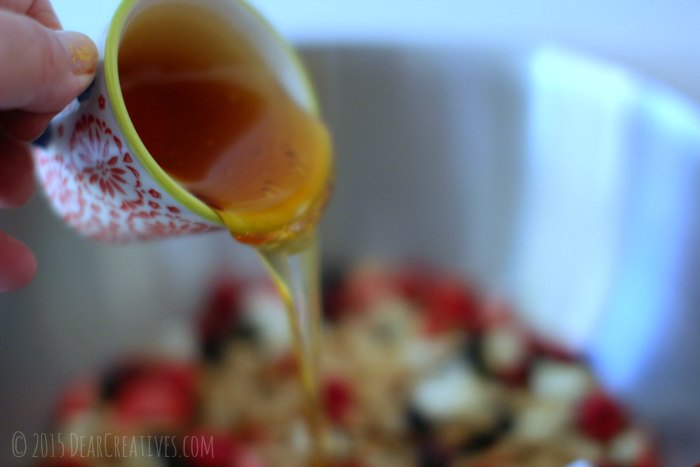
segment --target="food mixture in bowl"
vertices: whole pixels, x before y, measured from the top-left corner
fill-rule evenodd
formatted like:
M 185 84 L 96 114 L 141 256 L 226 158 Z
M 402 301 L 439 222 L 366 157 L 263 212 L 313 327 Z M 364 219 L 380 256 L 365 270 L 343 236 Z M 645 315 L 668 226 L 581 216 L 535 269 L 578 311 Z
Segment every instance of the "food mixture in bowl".
M 660 465 L 650 434 L 635 423 L 623 406 L 600 387 L 582 359 L 535 336 L 519 324 L 507 303 L 487 297 L 455 275 L 418 265 L 394 267 L 367 264 L 344 274 L 326 274 L 321 362 L 322 376 L 321 392 L 326 418 L 325 447 L 328 467 L 454 467 L 563 466 L 580 459 L 601 467 L 652 467 Z M 216 284 L 201 309 L 195 327 L 201 355 L 188 361 L 141 356 L 125 359 L 99 375 L 76 381 L 59 400 L 55 416 L 55 431 L 70 435 L 64 453 L 47 456 L 41 466 L 304 467 L 310 442 L 304 427 L 302 398 L 284 308 L 269 283 L 223 278 Z

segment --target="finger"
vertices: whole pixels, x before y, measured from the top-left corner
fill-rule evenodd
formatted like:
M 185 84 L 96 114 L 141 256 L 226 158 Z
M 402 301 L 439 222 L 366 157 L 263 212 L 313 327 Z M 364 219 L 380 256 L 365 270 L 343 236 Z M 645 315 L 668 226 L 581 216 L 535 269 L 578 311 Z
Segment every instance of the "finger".
M 62 29 L 61 23 L 57 17 L 51 3 L 47 0 L 33 0 L 26 14 L 39 22 L 43 25 L 51 29 L 57 30 Z
M 0 292 L 5 292 L 18 289 L 28 284 L 35 275 L 37 267 L 36 259 L 32 251 L 20 241 L 5 233 L 0 231 Z
M 52 31 L 31 18 L 6 11 L 0 10 L 0 63 L 12 65 L 0 67 L 0 109 L 21 109 L 37 113 L 57 112 L 83 91 L 91 83 L 97 64 L 97 50 L 93 42 L 87 36 L 74 32 Z
M 28 145 L 4 135 L 0 137 L 0 208 L 13 207 L 17 207 L 23 205 L 30 199 L 34 189 L 33 163 Z
M 12 11 L 16 13 L 26 15 L 31 17 L 38 21 L 45 26 L 52 29 L 61 29 L 61 25 L 49 0 L 0 0 L 0 8 Z
M 18 140 L 29 142 L 36 140 L 45 130 L 56 113 L 33 113 L 20 110 L 14 110 L 12 111 L 0 112 L 0 126 L 2 126 L 7 134 Z

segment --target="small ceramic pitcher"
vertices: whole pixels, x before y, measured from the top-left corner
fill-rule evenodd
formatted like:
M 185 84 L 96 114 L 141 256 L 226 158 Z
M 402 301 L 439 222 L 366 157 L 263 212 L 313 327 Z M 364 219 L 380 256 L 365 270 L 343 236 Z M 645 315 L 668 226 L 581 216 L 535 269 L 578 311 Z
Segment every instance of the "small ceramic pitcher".
M 247 35 L 290 94 L 303 107 L 315 113 L 315 99 L 308 79 L 296 55 L 288 45 L 257 12 L 241 0 L 218 0 L 203 2 L 196 0 L 124 0 L 113 16 L 104 40 L 99 44 L 100 60 L 95 81 L 82 95 L 55 118 L 43 139 L 44 147 L 35 149 L 35 165 L 38 177 L 54 209 L 66 223 L 81 233 L 94 239 L 117 242 L 139 239 L 149 239 L 213 231 L 223 228 L 223 224 L 213 210 L 188 192 L 159 167 L 140 139 L 129 117 L 119 83 L 118 54 L 122 33 L 129 22 L 146 8 L 166 1 L 195 4 L 213 9 L 219 15 L 230 20 L 235 28 Z

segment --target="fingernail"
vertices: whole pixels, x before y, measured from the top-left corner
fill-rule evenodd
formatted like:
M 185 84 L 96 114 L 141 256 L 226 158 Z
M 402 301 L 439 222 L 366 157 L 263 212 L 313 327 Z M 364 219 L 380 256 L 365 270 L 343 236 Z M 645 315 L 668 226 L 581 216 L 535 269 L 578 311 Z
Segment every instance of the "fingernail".
M 70 58 L 73 73 L 77 75 L 88 74 L 94 73 L 97 67 L 98 59 L 98 53 L 95 45 L 90 38 L 80 33 L 69 31 L 59 31 L 57 34 Z

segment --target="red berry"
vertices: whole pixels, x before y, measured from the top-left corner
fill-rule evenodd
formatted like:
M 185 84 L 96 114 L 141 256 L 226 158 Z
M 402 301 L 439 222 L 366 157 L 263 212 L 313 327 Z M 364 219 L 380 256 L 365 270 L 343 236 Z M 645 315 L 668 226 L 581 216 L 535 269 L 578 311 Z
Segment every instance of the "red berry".
M 239 443 L 232 436 L 223 434 L 201 433 L 187 437 L 188 441 L 184 444 L 190 444 L 189 449 L 191 455 L 190 460 L 195 467 L 228 467 L 232 465 L 232 461 L 235 457 L 237 452 L 240 448 Z M 192 445 L 196 444 L 196 448 Z
M 603 442 L 608 441 L 623 430 L 627 425 L 627 417 L 624 411 L 618 403 L 607 395 L 601 392 L 594 392 L 584 398 L 578 408 L 576 421 L 579 430 L 588 436 L 596 440 Z
M 326 414 L 333 423 L 337 424 L 341 424 L 345 422 L 353 407 L 354 399 L 351 386 L 347 381 L 337 378 L 330 378 L 325 381 L 323 389 L 323 397 Z
M 399 293 L 405 298 L 422 305 L 427 299 L 430 294 L 431 288 L 436 279 L 436 273 L 430 267 L 423 265 L 415 264 L 413 265 L 408 265 L 400 269 L 395 275 L 395 280 Z
M 97 400 L 98 394 L 98 386 L 96 380 L 92 377 L 80 379 L 70 385 L 59 399 L 55 411 L 56 422 L 63 423 L 76 416 L 86 412 L 92 407 Z
M 645 452 L 643 456 L 635 461 L 632 465 L 632 467 L 661 467 L 661 463 L 657 454 L 652 450 L 648 450 L 650 451 Z M 700 462 L 695 466 L 700 467 Z
M 480 311 L 481 326 L 486 329 L 495 328 L 503 326 L 508 326 L 524 333 L 525 331 L 518 319 L 510 304 L 503 298 L 497 296 L 486 298 L 482 303 Z
M 393 279 L 388 273 L 382 269 L 370 266 L 362 268 L 357 268 L 347 279 L 340 292 L 340 307 L 344 310 L 365 311 L 373 305 L 384 298 L 394 296 L 399 293 L 397 286 Z
M 528 381 L 531 368 L 530 361 L 522 361 L 519 365 L 504 369 L 496 370 L 495 375 L 497 378 L 507 385 L 512 386 L 524 386 Z
M 228 332 L 235 322 L 240 313 L 240 300 L 242 293 L 243 286 L 242 282 L 236 279 L 219 280 L 208 300 L 199 319 L 199 328 L 200 336 L 203 342 L 211 342 L 218 341 L 226 337 Z
M 453 329 L 459 329 L 467 331 L 474 331 L 479 328 L 479 302 L 476 294 L 461 281 L 454 279 L 446 279 L 435 283 L 432 287 L 426 302 L 426 331 L 436 334 Z
M 544 339 L 544 338 L 537 336 L 532 336 L 530 339 L 530 344 L 533 354 L 542 358 L 547 358 L 561 362 L 568 363 L 575 363 L 581 360 L 575 353 L 559 344 Z
M 129 379 L 123 382 L 116 392 L 113 403 L 115 410 L 116 420 L 121 426 L 142 425 L 160 427 L 175 427 L 184 425 L 190 420 L 194 412 L 196 394 L 195 369 L 183 364 L 163 364 L 159 365 L 146 365 L 141 371 L 136 373 Z

